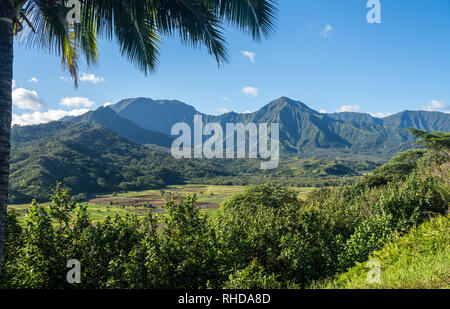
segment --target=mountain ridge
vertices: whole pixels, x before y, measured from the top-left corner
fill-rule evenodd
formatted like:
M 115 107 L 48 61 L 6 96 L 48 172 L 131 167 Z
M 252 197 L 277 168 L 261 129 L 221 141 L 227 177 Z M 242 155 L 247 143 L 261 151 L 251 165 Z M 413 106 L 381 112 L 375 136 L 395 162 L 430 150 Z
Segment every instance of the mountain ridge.
M 101 107 L 94 111 L 91 111 L 77 117 L 71 119 L 70 121 L 75 121 L 104 126 L 123 137 L 141 144 L 150 144 L 165 147 L 170 147 L 173 141 L 172 137 L 163 133 L 146 129 L 139 126 L 132 121 L 122 117 L 109 107 Z
M 384 118 L 378 118 L 362 113 L 337 113 L 331 114 L 321 113 L 309 107 L 302 102 L 284 96 L 272 101 L 253 113 L 239 113 L 231 112 L 215 116 L 201 113 L 192 106 L 176 100 L 154 100 L 140 97 L 123 100 L 111 106 L 119 115 L 147 129 L 169 134 L 171 128 L 175 123 L 185 122 L 192 128 L 194 115 L 202 115 L 204 123 L 219 122 L 224 128 L 226 123 L 280 123 L 280 135 L 281 149 L 284 154 L 292 156 L 315 157 L 323 158 L 360 156 L 371 157 L 377 156 L 386 160 L 397 153 L 404 150 L 417 147 L 414 143 L 414 138 L 406 131 L 409 126 L 427 130 L 449 130 L 450 115 L 437 112 L 412 112 L 406 111 Z
M 406 111 L 384 118 L 378 118 L 362 113 L 337 113 L 331 114 L 321 113 L 309 107 L 301 101 L 293 100 L 287 97 L 281 97 L 272 101 L 253 113 L 239 113 L 231 112 L 220 115 L 209 115 L 201 113 L 192 106 L 177 100 L 155 100 L 148 98 L 140 97 L 125 99 L 107 107 L 101 107 L 80 116 L 65 120 L 72 122 L 84 122 L 103 126 L 130 140 L 143 144 L 152 144 L 168 148 L 175 137 L 170 136 L 172 126 L 176 123 L 185 122 L 193 129 L 193 120 L 195 115 L 201 115 L 204 123 L 219 122 L 225 130 L 226 123 L 280 123 L 280 146 L 282 155 L 317 158 L 343 158 L 375 160 L 385 161 L 399 152 L 412 148 L 417 148 L 413 138 L 407 131 L 407 127 L 414 127 L 418 129 L 438 131 L 450 131 L 450 114 L 436 112 L 416 111 Z M 58 126 L 54 124 L 47 125 L 50 131 Z M 13 127 L 13 135 L 18 138 Z

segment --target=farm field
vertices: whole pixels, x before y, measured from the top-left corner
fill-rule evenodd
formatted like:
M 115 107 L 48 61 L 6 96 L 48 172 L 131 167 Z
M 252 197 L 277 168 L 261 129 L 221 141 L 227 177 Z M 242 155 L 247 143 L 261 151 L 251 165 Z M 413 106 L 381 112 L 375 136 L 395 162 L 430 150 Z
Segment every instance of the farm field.
M 121 193 L 96 196 L 83 203 L 88 205 L 88 211 L 93 222 L 101 221 L 107 217 L 112 217 L 116 215 L 124 216 L 127 214 L 134 214 L 140 216 L 144 216 L 150 212 L 157 213 L 164 213 L 163 206 L 164 202 L 173 198 L 176 200 L 183 200 L 188 194 L 196 194 L 198 201 L 198 205 L 203 213 L 209 216 L 214 216 L 222 203 L 230 197 L 243 191 L 245 186 L 226 186 L 212 185 L 189 184 L 170 186 L 164 189 L 158 190 L 132 191 Z M 9 205 L 8 208 L 16 210 L 19 214 L 19 221 L 23 222 L 30 204 L 22 204 L 20 205 Z M 299 199 L 305 199 L 308 194 L 316 189 L 312 187 L 292 187 L 298 194 Z M 45 205 L 49 203 L 39 203 Z

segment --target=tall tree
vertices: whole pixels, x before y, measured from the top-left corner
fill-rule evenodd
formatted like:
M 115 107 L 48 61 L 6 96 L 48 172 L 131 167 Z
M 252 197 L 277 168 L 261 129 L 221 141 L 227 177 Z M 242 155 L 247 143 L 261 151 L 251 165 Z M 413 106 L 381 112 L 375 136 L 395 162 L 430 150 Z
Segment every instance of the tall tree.
M 274 32 L 277 8 L 276 0 L 0 0 L 0 271 L 5 235 L 6 213 L 7 209 L 12 97 L 13 59 L 13 39 L 15 35 L 20 37 L 20 41 L 29 46 L 41 48 L 60 57 L 64 68 L 68 69 L 77 87 L 78 60 L 83 57 L 88 65 L 95 64 L 98 59 L 97 38 L 101 37 L 108 40 L 117 39 L 122 55 L 133 63 L 146 74 L 156 70 L 158 62 L 159 48 L 162 38 L 166 36 L 177 37 L 186 45 L 196 48 L 203 46 L 215 57 L 219 65 L 228 61 L 226 43 L 223 32 L 226 26 L 232 25 L 244 32 L 249 33 L 254 40 L 259 40 L 263 37 L 268 38 Z
M 444 150 L 450 151 L 450 133 L 444 132 L 437 132 L 429 133 L 423 130 L 418 130 L 414 128 L 409 128 L 409 132 L 414 135 L 418 138 L 417 143 L 422 145 L 427 148 L 439 151 Z

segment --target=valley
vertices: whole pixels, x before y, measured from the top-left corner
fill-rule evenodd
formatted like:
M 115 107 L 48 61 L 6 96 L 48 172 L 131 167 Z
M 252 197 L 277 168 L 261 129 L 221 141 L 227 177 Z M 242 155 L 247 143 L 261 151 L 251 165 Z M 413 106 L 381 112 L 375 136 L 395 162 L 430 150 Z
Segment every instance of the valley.
M 198 184 L 243 186 L 268 182 L 298 187 L 313 187 L 334 186 L 353 182 L 400 152 L 417 147 L 415 139 L 407 130 L 410 125 L 420 129 L 439 131 L 450 131 L 450 115 L 445 113 L 418 111 L 414 112 L 407 111 L 382 119 L 359 113 L 322 114 L 297 101 L 284 97 L 271 102 L 256 112 L 248 114 L 227 113 L 219 116 L 204 115 L 183 102 L 143 98 L 127 99 L 106 107 L 101 107 L 77 117 L 67 117 L 62 120 L 39 125 L 12 127 L 11 165 L 9 199 L 10 204 L 30 203 L 34 199 L 40 202 L 47 202 L 57 181 L 70 189 L 79 202 L 89 200 L 95 195 L 162 189 L 172 185 Z M 261 171 L 259 159 L 175 159 L 168 150 L 175 137 L 169 136 L 172 125 L 181 121 L 191 126 L 196 115 L 201 115 L 204 123 L 218 123 L 224 127 L 229 123 L 280 123 L 280 163 L 277 169 L 270 171 Z
M 121 193 L 93 195 L 90 199 L 81 203 L 87 206 L 87 210 L 93 222 L 98 222 L 102 221 L 107 217 L 134 215 L 139 217 L 143 217 L 150 213 L 161 214 L 165 214 L 164 203 L 173 198 L 175 201 L 181 201 L 185 199 L 187 195 L 195 195 L 197 198 L 197 205 L 203 214 L 213 218 L 221 204 L 234 195 L 242 193 L 244 186 L 226 186 L 214 185 L 189 184 L 185 185 L 174 185 L 161 189 L 138 191 L 132 191 Z M 23 223 L 30 207 L 30 204 L 18 204 L 16 205 L 9 205 L 9 208 L 15 211 L 18 215 L 18 220 Z M 293 187 L 292 189 L 297 193 L 299 199 L 306 199 L 307 195 L 316 189 L 309 187 Z M 43 207 L 50 203 L 42 202 Z

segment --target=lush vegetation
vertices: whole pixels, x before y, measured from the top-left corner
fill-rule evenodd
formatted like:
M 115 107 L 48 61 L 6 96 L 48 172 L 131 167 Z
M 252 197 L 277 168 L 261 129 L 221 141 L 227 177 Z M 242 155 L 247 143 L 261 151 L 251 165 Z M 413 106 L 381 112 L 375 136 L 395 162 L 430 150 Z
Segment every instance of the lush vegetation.
M 367 282 L 367 277 L 369 269 L 366 263 L 360 263 L 345 273 L 338 276 L 338 278 L 332 281 L 316 285 L 315 288 L 352 289 L 368 288 L 389 289 L 407 288 L 410 289 L 430 289 L 449 288 L 450 282 L 450 215 L 434 218 L 413 229 L 406 235 L 401 237 L 397 236 L 380 251 L 376 251 L 370 254 L 370 259 L 375 260 L 380 262 L 381 272 L 380 282 L 376 284 Z
M 103 194 L 97 195 L 82 203 L 87 206 L 87 211 L 92 222 L 102 221 L 107 217 L 113 217 L 117 214 L 123 216 L 127 214 L 131 215 L 135 214 L 139 217 L 143 217 L 150 212 L 164 213 L 164 202 L 171 199 L 180 200 L 184 200 L 187 195 L 197 195 L 197 206 L 200 207 L 202 212 L 209 216 L 214 216 L 217 212 L 220 205 L 226 200 L 235 194 L 242 192 L 243 187 L 239 186 L 223 186 L 190 184 L 184 185 L 174 185 L 168 186 L 163 189 L 156 189 L 140 191 L 128 191 L 123 193 Z M 8 208 L 15 211 L 20 224 L 24 225 L 31 204 L 19 204 L 17 205 L 9 205 Z M 305 199 L 307 195 L 313 188 L 293 188 L 297 193 L 299 198 Z M 43 206 L 48 206 L 50 202 L 39 204 Z
M 282 160 L 280 168 L 273 171 L 261 172 L 259 160 L 176 160 L 167 152 L 152 149 L 130 141 L 103 127 L 84 123 L 54 122 L 44 126 L 26 127 L 17 127 L 13 130 L 9 198 L 10 204 L 30 203 L 32 199 L 42 202 L 50 200 L 51 190 L 58 181 L 72 189 L 72 193 L 81 199 L 93 194 L 108 193 L 161 188 L 169 185 L 189 182 L 220 185 L 243 185 L 272 181 L 276 183 L 298 186 L 329 186 L 351 181 L 355 177 L 376 168 L 377 164 L 367 161 L 358 162 L 339 160 L 303 160 L 288 158 Z
M 74 194 L 107 193 L 132 190 L 158 188 L 172 184 L 183 183 L 187 178 L 228 175 L 226 171 L 222 170 L 211 162 L 205 161 L 199 162 L 192 160 L 177 161 L 173 159 L 169 153 L 154 151 L 141 145 L 129 141 L 102 127 L 79 124 L 74 124 L 60 131 L 56 136 L 42 138 L 35 141 L 13 144 L 12 148 L 10 182 L 10 203 L 29 202 L 34 198 L 39 201 L 49 201 L 51 189 L 59 181 L 68 187 L 72 188 Z
M 74 201 L 66 190 L 58 189 L 53 196 L 51 205 L 44 207 L 32 202 L 24 225 L 19 224 L 13 211 L 8 214 L 8 230 L 1 282 L 1 287 L 64 288 L 72 287 L 87 288 L 282 288 L 306 288 L 317 282 L 344 272 L 358 263 L 365 262 L 371 254 L 406 234 L 429 218 L 445 215 L 449 206 L 449 179 L 450 161 L 448 148 L 411 151 L 402 154 L 354 184 L 336 188 L 316 190 L 304 201 L 298 199 L 296 193 L 285 186 L 269 184 L 251 186 L 225 202 L 214 218 L 202 215 L 197 205 L 195 196 L 189 196 L 183 201 L 169 200 L 165 205 L 166 213 L 159 215 L 114 217 L 95 223 L 91 222 L 86 207 Z M 82 266 L 81 284 L 71 285 L 66 282 L 66 260 L 79 259 Z M 431 239 L 425 246 L 442 246 Z M 440 260 L 445 263 L 446 256 L 439 255 Z

